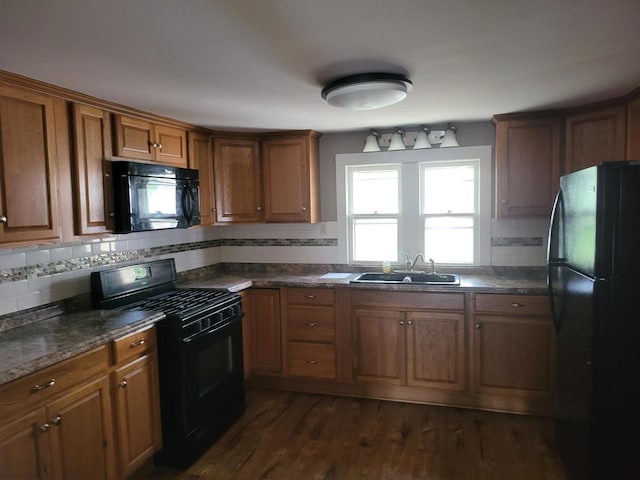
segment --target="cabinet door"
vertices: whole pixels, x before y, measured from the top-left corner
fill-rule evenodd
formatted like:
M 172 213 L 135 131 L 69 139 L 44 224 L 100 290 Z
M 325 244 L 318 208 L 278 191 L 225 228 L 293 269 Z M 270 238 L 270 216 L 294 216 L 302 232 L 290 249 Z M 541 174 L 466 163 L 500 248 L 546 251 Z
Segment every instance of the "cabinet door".
M 151 122 L 122 115 L 116 115 L 114 118 L 114 128 L 116 136 L 116 155 L 123 157 L 151 161 L 155 159 L 154 137 L 153 126 Z
M 74 104 L 74 127 L 75 155 L 73 163 L 74 167 L 74 187 L 76 211 L 75 219 L 76 225 L 76 234 L 80 235 L 106 232 L 112 229 L 113 214 L 111 190 L 111 181 L 109 164 L 111 144 L 110 114 L 104 110 L 84 105 Z
M 640 96 L 631 101 L 628 105 L 627 110 L 627 154 L 626 159 L 631 160 L 640 160 Z
M 158 386 L 157 379 L 157 363 L 155 351 L 138 359 L 118 369 L 112 373 L 112 387 L 115 393 L 115 409 L 120 470 L 120 474 L 123 478 L 127 476 L 139 467 L 155 453 L 161 447 L 161 435 Z
M 187 168 L 187 135 L 185 130 L 161 125 L 154 125 L 155 155 L 154 160 L 160 164 L 173 166 L 183 168 Z
M 626 159 L 626 110 L 624 106 L 617 106 L 568 116 L 566 120 L 566 145 L 565 174 L 608 161 L 618 161 Z
M 246 313 L 249 319 L 250 331 L 251 352 L 250 356 L 252 373 L 280 374 L 282 370 L 282 344 L 281 335 L 279 289 L 251 289 Z
M 189 167 L 199 171 L 200 187 L 200 199 L 201 221 L 201 225 L 210 225 L 215 223 L 215 196 L 213 166 L 213 155 L 211 138 L 206 135 L 189 132 Z
M 263 143 L 264 190 L 265 222 L 310 222 L 310 178 L 307 140 L 304 138 L 276 140 L 268 140 Z
M 498 121 L 496 125 L 496 213 L 498 218 L 506 218 L 540 216 L 549 216 L 559 184 L 561 149 L 561 121 L 556 118 Z
M 47 422 L 50 426 L 48 436 L 51 454 L 52 477 L 60 479 L 104 479 L 113 478 L 113 462 L 114 464 L 111 407 L 107 377 L 82 387 L 78 388 L 47 406 Z
M 554 358 L 555 346 L 552 325 L 547 317 L 518 317 L 491 315 L 476 315 L 472 331 L 474 387 L 476 392 L 503 395 L 532 396 L 551 395 L 554 382 Z
M 386 311 L 363 309 L 356 309 L 353 316 L 354 324 L 354 376 L 356 381 L 399 385 L 405 383 L 406 375 L 406 352 L 404 347 L 405 337 L 404 313 L 399 311 Z
M 260 158 L 259 157 L 259 145 L 258 141 L 234 139 L 214 139 L 214 167 L 216 206 L 216 222 L 260 222 L 263 218 Z
M 0 85 L 0 242 L 21 242 L 34 240 L 55 239 L 60 238 L 59 212 L 57 178 L 57 159 L 55 139 L 54 104 L 50 97 L 18 88 Z
M 6 425 L 0 426 L 0 479 L 42 479 L 51 477 L 49 465 L 49 453 L 46 442 L 49 426 L 44 408 L 42 408 L 20 416 Z
M 427 312 L 408 312 L 407 317 L 407 385 L 458 391 L 465 389 L 466 382 L 465 363 L 464 314 Z

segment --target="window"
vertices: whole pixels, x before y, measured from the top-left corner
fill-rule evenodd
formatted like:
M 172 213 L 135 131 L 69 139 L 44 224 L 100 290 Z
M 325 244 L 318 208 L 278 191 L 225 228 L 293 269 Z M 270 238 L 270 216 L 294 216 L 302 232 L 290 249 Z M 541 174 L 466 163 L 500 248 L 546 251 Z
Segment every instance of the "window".
M 406 253 L 412 257 L 419 252 L 441 264 L 462 265 L 489 264 L 490 242 L 491 146 L 440 149 L 336 155 L 338 206 L 338 225 L 341 262 L 368 265 L 378 265 L 385 259 L 398 266 L 404 265 Z

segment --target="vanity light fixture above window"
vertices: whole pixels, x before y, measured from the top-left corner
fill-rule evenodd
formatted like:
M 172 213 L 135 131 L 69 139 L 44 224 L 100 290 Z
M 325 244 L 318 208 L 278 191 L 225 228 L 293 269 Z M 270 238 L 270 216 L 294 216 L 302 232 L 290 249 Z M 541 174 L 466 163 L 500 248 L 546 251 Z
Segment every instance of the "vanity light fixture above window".
M 377 152 L 382 150 L 382 147 L 387 147 L 388 151 L 403 150 L 407 148 L 416 149 L 428 149 L 439 144 L 440 148 L 457 147 L 459 146 L 456 135 L 457 129 L 453 124 L 448 123 L 446 130 L 437 130 L 433 131 L 427 126 L 421 126 L 418 131 L 409 131 L 396 127 L 394 133 L 382 134 L 375 130 L 370 130 L 369 135 L 367 136 L 363 152 Z

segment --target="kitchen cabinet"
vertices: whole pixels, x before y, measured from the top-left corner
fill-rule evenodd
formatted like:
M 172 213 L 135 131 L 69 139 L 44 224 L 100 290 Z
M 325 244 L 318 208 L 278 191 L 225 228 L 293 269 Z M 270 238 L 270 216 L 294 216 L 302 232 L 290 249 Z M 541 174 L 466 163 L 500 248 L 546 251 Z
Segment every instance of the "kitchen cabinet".
M 164 165 L 187 168 L 187 137 L 186 130 L 158 124 L 143 119 L 122 115 L 114 115 L 115 145 L 115 156 L 154 162 Z
M 351 300 L 353 311 L 354 380 L 357 382 L 415 386 L 445 390 L 460 391 L 466 389 L 464 307 L 464 294 L 386 292 L 361 290 L 353 292 Z
M 115 340 L 112 344 L 114 369 L 111 374 L 111 382 L 114 395 L 114 407 L 120 476 L 124 478 L 132 473 L 150 458 L 161 447 L 162 439 L 160 420 L 160 412 L 157 357 L 155 327 L 150 327 Z
M 282 351 L 280 313 L 280 289 L 271 289 L 257 288 L 249 290 L 248 301 L 244 307 L 250 330 L 249 334 L 251 347 L 250 356 L 252 374 L 280 375 L 282 371 Z
M 55 104 L 62 101 L 49 96 L 15 86 L 0 84 L 0 243 L 18 243 L 57 240 L 61 236 L 57 174 L 56 127 Z
M 214 224 L 216 220 L 215 197 L 213 162 L 213 148 L 211 136 L 194 132 L 188 132 L 188 145 L 189 167 L 199 171 L 200 189 L 200 197 L 201 225 L 209 225 Z
M 473 316 L 470 328 L 472 373 L 474 393 L 484 396 L 498 396 L 499 400 L 484 399 L 488 405 L 501 408 L 512 408 L 544 413 L 550 413 L 554 381 L 555 361 L 555 340 L 547 296 L 533 296 L 486 294 L 475 294 L 473 300 Z
M 334 289 L 328 288 L 288 288 L 282 290 L 282 303 L 287 306 L 283 309 L 282 323 L 286 332 L 284 336 L 286 340 L 286 356 L 287 360 L 285 374 L 293 376 L 320 378 L 328 380 L 336 380 L 336 352 L 335 341 L 336 333 L 334 299 Z
M 0 478 L 45 478 L 56 479 L 115 478 L 111 407 L 106 371 L 107 363 L 107 352 L 104 346 L 59 363 L 0 387 L 0 410 L 2 419 L 0 426 Z
M 559 187 L 561 156 L 562 121 L 559 117 L 548 116 L 525 118 L 506 115 L 494 116 L 496 128 L 496 218 L 546 217 L 550 215 L 556 193 Z
M 101 109 L 81 104 L 73 104 L 73 125 L 75 152 L 72 162 L 73 166 L 73 177 L 75 216 L 75 233 L 79 235 L 101 233 L 111 231 L 113 227 L 112 184 L 110 173 L 111 146 L 112 142 L 111 134 L 110 113 Z
M 214 167 L 216 210 L 216 222 L 225 223 L 254 223 L 263 221 L 262 178 L 260 156 L 260 145 L 257 140 L 238 138 L 214 138 Z
M 609 161 L 618 161 L 626 159 L 626 107 L 622 105 L 604 106 L 570 114 L 566 117 L 565 128 L 566 136 L 564 173 L 568 173 Z
M 635 92 L 637 93 L 631 95 L 631 99 L 627 106 L 627 154 L 626 159 L 631 160 L 640 160 L 640 91 Z
M 264 221 L 269 222 L 316 222 L 320 220 L 318 156 L 318 145 L 319 133 L 311 131 L 292 134 L 291 133 L 266 136 L 262 143 L 264 182 Z

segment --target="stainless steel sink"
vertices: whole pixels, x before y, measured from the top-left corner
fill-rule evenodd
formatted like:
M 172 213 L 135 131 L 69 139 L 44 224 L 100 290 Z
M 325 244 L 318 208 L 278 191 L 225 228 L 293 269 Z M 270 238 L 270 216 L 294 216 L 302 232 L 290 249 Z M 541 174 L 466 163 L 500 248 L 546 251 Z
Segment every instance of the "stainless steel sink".
M 433 285 L 459 285 L 460 281 L 459 276 L 455 274 L 448 274 L 408 272 L 399 272 L 385 273 L 372 272 L 359 274 L 351 283 L 397 284 L 401 284 L 405 283 L 410 284 Z

